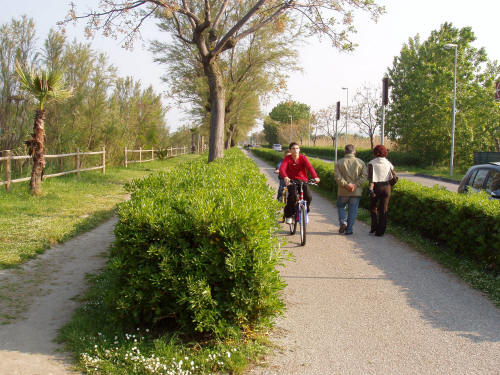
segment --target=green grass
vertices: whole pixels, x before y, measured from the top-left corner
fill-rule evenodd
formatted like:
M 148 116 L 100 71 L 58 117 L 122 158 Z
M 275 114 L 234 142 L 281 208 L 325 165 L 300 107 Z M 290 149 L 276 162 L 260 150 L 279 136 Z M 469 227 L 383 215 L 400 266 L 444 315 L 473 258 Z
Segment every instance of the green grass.
M 201 337 L 186 337 L 180 332 L 165 331 L 161 332 L 154 332 L 142 327 L 127 327 L 125 323 L 120 327 L 109 318 L 115 313 L 106 305 L 104 296 L 110 288 L 113 276 L 108 270 L 99 275 L 91 277 L 91 287 L 82 301 L 84 306 L 77 310 L 71 322 L 61 329 L 58 341 L 64 342 L 66 350 L 72 352 L 78 368 L 88 374 L 105 374 L 109 375 L 134 374 L 211 374 L 216 372 L 224 374 L 240 374 L 247 368 L 249 363 L 258 361 L 269 349 L 270 345 L 265 334 L 256 332 L 236 333 L 232 336 L 221 339 Z
M 179 163 L 198 156 L 192 155 L 185 155 L 163 161 L 156 161 L 140 164 L 133 164 L 126 169 L 122 167 L 108 168 L 105 175 L 100 172 L 82 172 L 79 176 L 71 175 L 47 179 L 42 182 L 42 196 L 34 197 L 29 194 L 29 182 L 12 184 L 10 193 L 0 188 L 0 269 L 16 266 L 42 252 L 54 244 L 62 242 L 94 227 L 111 217 L 117 204 L 126 198 L 125 183 L 133 179 L 142 177 L 154 171 L 166 170 Z

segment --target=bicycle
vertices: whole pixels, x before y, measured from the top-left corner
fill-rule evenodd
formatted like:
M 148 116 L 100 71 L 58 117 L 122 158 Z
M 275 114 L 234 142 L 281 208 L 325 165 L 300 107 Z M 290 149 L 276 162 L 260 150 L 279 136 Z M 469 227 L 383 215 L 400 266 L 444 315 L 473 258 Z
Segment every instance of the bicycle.
M 317 186 L 317 183 L 312 179 L 306 182 L 299 180 L 291 180 L 290 183 L 295 185 L 298 187 L 295 189 L 296 199 L 296 213 L 292 219 L 292 223 L 289 223 L 289 230 L 291 235 L 296 234 L 297 224 L 299 225 L 301 242 L 301 246 L 304 246 L 306 242 L 306 237 L 307 225 L 309 220 L 307 210 L 307 202 L 304 198 L 303 186 L 307 184 Z M 288 188 L 287 193 L 288 195 Z

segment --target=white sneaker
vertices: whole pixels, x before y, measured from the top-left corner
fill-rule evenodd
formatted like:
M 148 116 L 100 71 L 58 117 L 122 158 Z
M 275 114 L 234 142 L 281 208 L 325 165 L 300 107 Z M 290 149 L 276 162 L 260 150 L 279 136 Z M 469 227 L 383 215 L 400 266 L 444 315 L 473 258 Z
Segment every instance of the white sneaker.
M 287 217 L 285 220 L 286 224 L 293 224 L 293 218 L 291 217 Z

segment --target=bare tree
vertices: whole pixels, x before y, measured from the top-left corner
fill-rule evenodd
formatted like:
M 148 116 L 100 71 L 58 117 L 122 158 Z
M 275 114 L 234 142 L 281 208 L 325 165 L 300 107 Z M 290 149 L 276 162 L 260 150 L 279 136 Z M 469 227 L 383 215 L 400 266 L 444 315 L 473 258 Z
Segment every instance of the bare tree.
M 361 133 L 367 135 L 370 140 L 372 150 L 374 145 L 374 137 L 378 129 L 380 129 L 380 118 L 379 113 L 381 110 L 381 88 L 365 83 L 363 87 L 359 89 L 354 97 L 350 117 L 353 122 L 357 125 Z
M 331 139 L 332 143 L 332 147 L 335 147 L 335 141 L 337 134 L 341 134 L 344 130 L 345 124 L 343 121 L 338 123 L 337 126 L 338 128 L 336 130 L 336 105 L 332 105 L 315 113 L 317 119 L 317 123 L 319 128 L 323 133 Z
M 309 0 L 305 2 L 298 2 L 294 0 L 207 0 L 201 1 L 179 0 L 101 0 L 99 9 L 79 16 L 73 4 L 70 10 L 69 16 L 63 23 L 84 18 L 88 19 L 87 31 L 89 35 L 99 29 L 107 36 L 115 36 L 119 33 L 125 34 L 125 46 L 130 47 L 134 38 L 146 20 L 155 16 L 168 19 L 167 28 L 171 35 L 185 43 L 186 47 L 195 46 L 203 67 L 203 71 L 209 82 L 209 94 L 211 106 L 209 150 L 209 162 L 224 155 L 224 125 L 226 90 L 219 65 L 219 57 L 224 51 L 232 49 L 239 41 L 261 29 L 263 26 L 271 24 L 285 32 L 297 24 L 309 35 L 318 34 L 327 36 L 338 49 L 352 50 L 354 46 L 349 36 L 355 31 L 353 24 L 353 11 L 357 9 L 367 11 L 375 21 L 385 10 L 371 0 Z

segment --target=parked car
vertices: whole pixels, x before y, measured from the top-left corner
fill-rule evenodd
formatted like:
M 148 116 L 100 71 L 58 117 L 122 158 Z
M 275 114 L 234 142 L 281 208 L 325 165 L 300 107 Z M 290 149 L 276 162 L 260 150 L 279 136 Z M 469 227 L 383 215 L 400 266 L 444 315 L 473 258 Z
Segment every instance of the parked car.
M 482 190 L 489 194 L 494 198 L 500 200 L 500 162 L 491 162 L 491 163 L 472 166 L 462 179 L 458 189 L 458 193 L 475 192 Z
M 272 150 L 278 151 L 282 151 L 282 147 L 281 144 L 273 144 L 272 146 Z

